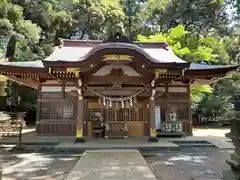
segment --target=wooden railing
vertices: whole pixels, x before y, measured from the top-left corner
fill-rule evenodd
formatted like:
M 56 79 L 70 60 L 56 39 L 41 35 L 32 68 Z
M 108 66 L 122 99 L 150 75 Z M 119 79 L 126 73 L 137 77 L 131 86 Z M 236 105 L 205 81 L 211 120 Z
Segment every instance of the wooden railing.
M 22 130 L 24 125 L 25 127 L 25 121 L 23 120 L 24 116 L 24 113 L 13 113 L 11 114 L 10 115 L 10 119 L 2 121 L 0 121 L 0 137 L 18 137 L 18 142 L 17 147 L 20 148 L 21 148 L 22 142 Z

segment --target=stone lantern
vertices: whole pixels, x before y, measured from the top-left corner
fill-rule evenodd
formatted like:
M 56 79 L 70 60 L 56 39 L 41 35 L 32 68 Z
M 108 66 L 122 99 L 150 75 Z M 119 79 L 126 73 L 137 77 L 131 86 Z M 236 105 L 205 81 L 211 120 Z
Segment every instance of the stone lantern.
M 235 115 L 233 119 L 232 118 L 230 124 L 231 132 L 226 135 L 227 137 L 231 138 L 233 143 L 235 147 L 235 151 L 231 154 L 231 159 L 226 161 L 231 167 L 231 170 L 223 172 L 224 180 L 239 180 L 240 178 L 240 93 L 239 93 L 234 96 L 234 113 Z

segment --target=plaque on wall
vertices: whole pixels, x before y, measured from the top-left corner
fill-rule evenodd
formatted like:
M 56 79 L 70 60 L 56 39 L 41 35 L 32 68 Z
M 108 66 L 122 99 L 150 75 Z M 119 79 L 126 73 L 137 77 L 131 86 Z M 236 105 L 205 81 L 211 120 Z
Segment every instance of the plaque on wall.
M 182 126 L 181 122 L 176 123 L 172 124 L 172 131 L 175 132 L 181 132 L 182 130 Z
M 163 125 L 162 131 L 163 130 L 165 132 L 182 132 L 182 123 L 179 121 L 167 121 L 162 123 Z
M 163 125 L 162 131 L 163 130 L 165 132 L 171 132 L 172 131 L 172 127 L 170 126 L 173 124 L 164 122 Z

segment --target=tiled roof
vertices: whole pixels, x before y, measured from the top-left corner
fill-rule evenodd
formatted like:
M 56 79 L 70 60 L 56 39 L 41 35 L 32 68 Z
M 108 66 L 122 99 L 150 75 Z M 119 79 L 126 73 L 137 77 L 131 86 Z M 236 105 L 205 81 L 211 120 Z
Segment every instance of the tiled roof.
M 2 63 L 0 60 L 0 65 L 10 66 L 23 67 L 27 67 L 40 68 L 44 68 L 43 62 L 40 60 L 36 60 L 38 61 L 32 61 L 16 62 L 7 62 L 3 61 Z
M 228 68 L 235 67 L 238 65 L 213 65 L 203 64 L 199 64 L 191 63 L 190 68 L 189 66 L 189 70 L 201 70 L 208 69 L 206 70 L 215 69 Z
M 54 51 L 50 56 L 43 60 L 48 61 L 66 61 L 73 62 L 80 61 L 84 60 L 93 54 L 97 52 L 107 48 L 114 49 L 127 49 L 132 51 L 136 51 L 140 53 L 151 61 L 161 63 L 185 63 L 185 61 L 184 61 L 175 55 L 171 49 L 167 48 L 142 48 L 139 46 L 135 44 L 125 43 L 105 43 L 101 44 L 96 47 L 86 47 L 88 46 L 82 47 L 55 47 Z
M 236 69 L 240 66 L 234 65 L 217 65 L 199 64 L 191 63 L 191 64 L 188 70 L 203 70 L 224 69 L 232 68 Z M 36 60 L 38 61 L 34 61 L 16 62 L 0 62 L 0 65 L 7 66 L 25 67 L 28 68 L 30 67 L 35 68 L 44 68 L 43 62 L 40 60 Z M 63 53 L 64 52 L 69 51 L 67 52 L 76 51 L 79 49 L 75 48 L 76 49 L 72 50 L 74 48 L 67 48 L 69 50 L 61 51 L 60 55 L 59 53 L 50 55 L 56 57 L 56 55 L 59 57 L 62 57 L 62 59 L 66 58 L 67 61 L 67 56 L 64 56 L 65 53 Z M 70 55 L 74 60 L 74 58 L 76 59 L 77 58 L 76 54 L 72 53 L 70 53 Z M 151 52 L 151 48 L 150 50 L 149 48 L 147 52 L 152 53 L 154 54 L 155 53 Z M 171 56 L 171 53 L 168 53 L 169 56 Z M 62 52 L 64 55 L 60 56 Z M 85 50 L 87 51 L 87 47 Z M 166 61 L 164 62 L 168 62 L 170 61 Z M 66 47 L 64 48 L 65 50 L 66 48 Z M 165 55 L 164 57 L 166 57 Z

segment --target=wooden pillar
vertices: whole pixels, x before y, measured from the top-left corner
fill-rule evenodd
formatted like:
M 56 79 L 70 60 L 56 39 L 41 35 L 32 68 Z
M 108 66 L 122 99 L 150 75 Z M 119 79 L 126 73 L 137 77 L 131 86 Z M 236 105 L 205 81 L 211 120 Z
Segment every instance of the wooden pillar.
M 64 110 L 66 104 L 64 103 L 66 103 L 65 98 L 65 83 L 63 83 L 65 82 L 61 83 L 61 96 L 64 101 L 63 101 L 61 109 L 62 109 L 61 114 L 62 114 L 62 118 L 60 119 L 64 120 L 64 112 L 65 108 Z
M 169 101 L 168 103 L 169 99 L 169 85 L 167 84 L 165 84 L 165 121 L 168 121 L 169 117 L 168 118 L 169 110 Z
M 42 92 L 41 91 L 42 87 L 40 83 L 41 82 L 37 82 L 39 83 L 38 85 L 37 96 L 37 100 L 36 115 L 36 134 L 41 135 L 43 131 L 42 132 L 42 128 L 40 122 L 40 118 L 41 98 L 42 97 L 41 94 Z
M 41 85 L 39 82 L 38 86 L 37 95 L 37 101 L 36 116 L 36 122 L 38 123 L 40 120 L 40 115 L 41 101 Z
M 78 98 L 77 109 L 76 128 L 76 138 L 75 143 L 80 143 L 85 142 L 83 134 L 83 130 L 84 116 L 84 106 L 83 89 L 83 85 L 81 80 L 79 77 L 78 82 L 78 88 L 77 86 L 78 92 L 77 90 L 78 94 Z
M 150 131 L 148 141 L 153 142 L 158 142 L 156 135 L 155 117 L 155 96 L 156 92 L 155 85 L 155 81 L 154 79 L 151 83 L 150 90 L 151 96 L 150 94 L 149 101 L 149 133 Z
M 83 130 L 83 134 L 84 136 L 88 136 L 88 101 L 87 103 L 86 99 L 84 99 L 84 105 L 83 110 L 84 108 L 83 116 L 84 120 L 83 125 L 84 123 Z
M 150 125 L 149 120 L 149 107 L 148 109 L 149 105 L 149 101 L 146 101 L 145 99 L 144 104 L 144 108 L 143 106 L 144 114 L 144 129 L 145 133 L 144 134 L 145 136 L 149 136 L 150 131 L 149 126 L 150 128 L 149 123 Z
M 189 126 L 188 130 L 187 135 L 192 136 L 193 135 L 192 132 L 192 116 L 191 101 L 191 93 L 190 84 L 188 84 L 187 92 L 188 94 L 188 120 L 189 118 L 188 125 L 189 123 L 188 128 Z

